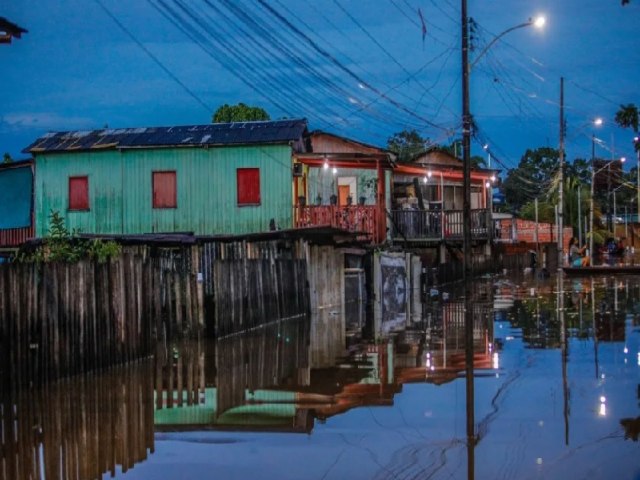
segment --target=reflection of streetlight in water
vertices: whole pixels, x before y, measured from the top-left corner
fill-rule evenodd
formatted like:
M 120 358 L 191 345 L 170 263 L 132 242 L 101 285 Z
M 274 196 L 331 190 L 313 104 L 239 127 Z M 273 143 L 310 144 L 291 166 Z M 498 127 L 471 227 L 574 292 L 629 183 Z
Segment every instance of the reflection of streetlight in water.
M 600 399 L 600 405 L 599 410 L 598 412 L 599 416 L 606 416 L 606 398 L 605 396 L 601 396 Z

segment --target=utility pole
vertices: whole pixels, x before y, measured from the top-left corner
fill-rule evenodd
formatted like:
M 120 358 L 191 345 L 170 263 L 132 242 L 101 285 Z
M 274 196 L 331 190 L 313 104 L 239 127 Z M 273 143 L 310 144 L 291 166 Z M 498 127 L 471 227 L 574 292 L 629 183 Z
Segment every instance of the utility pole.
M 474 374 L 474 336 L 472 296 L 471 235 L 471 210 L 470 206 L 471 188 L 470 146 L 471 134 L 471 123 L 469 93 L 469 35 L 467 9 L 467 0 L 461 0 L 461 16 L 462 40 L 461 44 L 462 64 L 462 127 L 463 171 L 463 273 L 465 296 L 464 306 L 465 332 L 465 365 L 466 409 L 467 413 L 466 424 L 467 446 L 467 462 L 468 478 L 474 478 L 475 467 L 474 448 L 476 441 L 475 431 Z
M 581 212 L 581 185 L 578 185 L 578 190 L 577 194 L 578 198 L 578 206 L 577 210 L 578 222 L 578 244 L 581 248 L 582 246 L 582 233 Z
M 472 275 L 471 260 L 471 213 L 470 204 L 471 182 L 470 153 L 471 129 L 471 122 L 469 92 L 469 39 L 467 8 L 467 0 L 461 0 L 462 48 L 462 118 L 463 178 L 463 236 L 464 280 L 470 280 Z
M 559 141 L 559 186 L 558 229 L 558 269 L 562 269 L 564 262 L 564 253 L 563 230 L 564 224 L 563 220 L 564 202 L 563 194 L 564 172 L 564 78 L 560 77 L 560 118 Z

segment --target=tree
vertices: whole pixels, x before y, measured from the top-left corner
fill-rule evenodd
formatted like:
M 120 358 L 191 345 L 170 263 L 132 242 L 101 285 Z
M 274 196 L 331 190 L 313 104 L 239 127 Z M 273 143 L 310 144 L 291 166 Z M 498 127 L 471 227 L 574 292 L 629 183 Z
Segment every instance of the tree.
M 224 123 L 250 121 L 265 121 L 270 120 L 270 116 L 267 111 L 260 107 L 247 105 L 243 103 L 239 103 L 236 105 L 231 105 L 225 104 L 219 107 L 214 113 L 212 119 L 212 123 Z
M 455 139 L 450 145 L 446 146 L 440 146 L 441 150 L 444 151 L 457 158 L 460 158 L 462 155 L 462 139 Z M 471 166 L 472 169 L 483 168 L 487 168 L 487 163 L 485 158 L 477 155 L 470 156 Z
M 10 163 L 14 160 L 8 152 L 5 152 L 3 155 L 3 163 L 8 164 L 6 163 Z
M 638 107 L 634 104 L 629 104 L 625 105 L 621 105 L 615 116 L 615 121 L 621 128 L 631 128 L 635 135 L 638 136 L 639 128 L 639 114 Z M 636 151 L 640 150 L 640 142 L 636 141 L 634 144 Z
M 639 124 L 639 114 L 637 106 L 633 104 L 629 104 L 625 105 L 621 105 L 618 111 L 615 116 L 615 122 L 620 126 L 624 128 L 630 128 L 636 133 L 638 132 Z
M 572 163 L 567 163 L 566 166 L 565 177 L 575 178 L 582 184 L 590 184 L 591 180 L 591 175 L 590 160 L 580 158 L 576 158 Z
M 544 197 L 549 189 L 550 181 L 557 172 L 559 160 L 559 155 L 558 150 L 548 147 L 542 147 L 534 150 L 528 149 L 521 159 L 517 167 L 509 170 L 503 184 L 503 192 L 505 195 L 506 201 L 513 209 L 518 210 L 524 205 L 536 198 Z
M 431 144 L 430 140 L 421 136 L 415 129 L 410 130 L 404 130 L 395 134 L 387 140 L 387 149 L 397 155 L 400 161 L 408 161 L 418 154 L 426 150 Z

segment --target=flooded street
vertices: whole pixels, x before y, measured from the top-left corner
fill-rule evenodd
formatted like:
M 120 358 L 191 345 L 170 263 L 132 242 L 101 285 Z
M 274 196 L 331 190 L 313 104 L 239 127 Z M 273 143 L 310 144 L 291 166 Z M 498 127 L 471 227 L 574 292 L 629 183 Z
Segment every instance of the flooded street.
M 86 378 L 78 378 L 2 398 L 0 414 L 0 479 L 91 479 L 95 478 L 148 479 L 257 478 L 261 479 L 598 478 L 634 479 L 640 477 L 640 276 L 540 279 L 530 276 L 516 280 L 498 276 L 473 282 L 473 345 L 465 345 L 464 308 L 459 284 L 432 291 L 420 319 L 394 329 L 388 337 L 366 342 L 357 331 L 344 331 L 346 349 L 335 348 L 336 331 L 310 327 L 309 319 L 278 321 L 214 341 L 178 343 L 159 346 L 155 358 Z M 473 380 L 465 376 L 465 355 L 473 348 Z M 468 438 L 467 420 L 471 418 L 474 430 Z

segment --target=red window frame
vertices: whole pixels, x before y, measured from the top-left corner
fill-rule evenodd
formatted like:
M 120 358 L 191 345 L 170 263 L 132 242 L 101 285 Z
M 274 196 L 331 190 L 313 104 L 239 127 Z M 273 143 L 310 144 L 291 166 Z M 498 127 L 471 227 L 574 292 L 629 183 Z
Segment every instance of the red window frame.
M 158 209 L 177 208 L 177 181 L 176 170 L 170 171 L 156 171 L 152 172 L 152 205 L 154 209 Z
M 68 210 L 73 211 L 89 211 L 88 176 L 84 176 L 73 176 L 69 177 L 68 190 Z
M 238 206 L 256 206 L 261 204 L 260 173 L 260 168 L 237 168 L 237 202 Z

